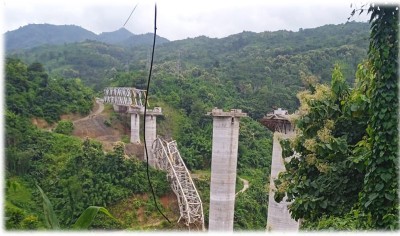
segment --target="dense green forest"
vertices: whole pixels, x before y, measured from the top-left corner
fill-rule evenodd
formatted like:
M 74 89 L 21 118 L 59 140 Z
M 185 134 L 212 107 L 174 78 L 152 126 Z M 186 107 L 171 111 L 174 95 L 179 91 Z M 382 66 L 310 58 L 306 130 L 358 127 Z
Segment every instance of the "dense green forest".
M 7 229 L 46 229 L 42 205 L 38 190 L 34 184 L 38 184 L 44 190 L 52 203 L 62 228 L 67 228 L 74 223 L 82 211 L 91 205 L 107 206 L 134 194 L 149 193 L 148 184 L 144 181 L 146 174 L 146 167 L 144 163 L 134 159 L 126 159 L 123 150 L 120 146 L 116 147 L 114 152 L 104 153 L 100 143 L 88 139 L 83 141 L 74 137 L 60 133 L 68 127 L 68 122 L 60 122 L 53 132 L 42 130 L 32 124 L 30 117 L 39 117 L 53 121 L 59 121 L 60 114 L 78 112 L 86 113 L 91 109 L 93 101 L 93 92 L 81 84 L 79 80 L 53 79 L 43 72 L 41 64 L 35 63 L 28 66 L 16 59 L 6 59 L 6 86 L 7 90 L 5 119 L 6 127 L 6 191 L 5 212 Z M 165 174 L 159 171 L 151 170 L 152 179 L 158 197 L 170 191 L 168 183 L 165 179 Z M 97 223 L 97 228 L 126 228 L 119 222 L 105 222 Z M 16 105 L 16 100 L 21 102 Z
M 92 140 L 83 140 L 70 136 L 72 121 L 59 121 L 61 114 L 75 112 L 87 113 L 93 102 L 93 92 L 81 84 L 79 79 L 69 79 L 53 78 L 43 71 L 40 63 L 27 65 L 17 59 L 6 59 L 6 84 L 7 88 L 6 107 L 6 207 L 6 229 L 46 229 L 44 215 L 41 206 L 41 198 L 35 184 L 39 185 L 45 191 L 53 205 L 61 227 L 67 229 L 75 222 L 84 209 L 92 205 L 113 207 L 137 194 L 150 194 L 146 180 L 145 163 L 134 159 L 127 159 L 121 147 L 117 146 L 114 152 L 104 153 L 100 144 Z M 245 229 L 263 229 L 265 225 L 268 194 L 265 188 L 265 183 L 269 175 L 271 150 L 270 133 L 265 132 L 264 128 L 250 117 L 242 121 L 239 152 L 239 174 L 251 180 L 252 187 L 245 193 L 241 194 L 238 198 L 237 217 L 235 227 Z M 203 114 L 211 104 L 188 103 L 185 110 L 178 101 L 169 105 L 169 100 L 162 100 L 155 96 L 149 101 L 154 101 L 154 105 L 164 104 L 166 116 L 159 122 L 161 134 L 179 137 L 181 152 L 189 168 L 209 171 L 211 155 L 211 119 Z M 106 218 L 94 223 L 92 227 L 110 229 L 120 229 L 124 228 L 141 229 L 140 225 L 134 224 L 137 215 L 132 219 L 119 218 L 114 221 Z M 171 191 L 164 172 L 152 170 L 151 179 L 158 199 Z M 39 117 L 58 124 L 53 132 L 39 129 L 31 123 L 31 117 Z M 146 206 L 147 217 L 155 217 L 156 211 L 152 201 L 134 197 L 138 203 L 136 210 Z M 209 181 L 199 179 L 198 181 L 207 210 L 208 208 Z M 40 103 L 34 101 L 41 99 L 42 90 L 46 89 L 50 83 L 59 92 L 47 97 L 47 101 Z M 165 223 L 158 226 L 164 229 L 180 227 Z M 21 104 L 27 103 L 22 109 L 13 102 L 14 99 L 22 100 Z M 178 212 L 173 212 L 169 209 L 165 209 L 170 217 L 175 218 Z M 249 217 L 245 217 L 246 213 L 243 209 L 249 209 L 255 212 Z M 88 106 L 88 110 L 75 109 L 76 105 L 81 107 Z M 245 202 L 250 200 L 254 203 L 250 206 Z M 48 109 L 49 103 L 53 105 L 54 109 Z M 39 109 L 47 112 L 38 113 Z M 56 95 L 57 100 L 51 100 Z M 193 96 L 194 100 L 201 99 Z M 197 87 L 192 85 L 193 90 Z
M 340 64 L 345 77 L 350 84 L 354 82 L 357 64 L 367 56 L 369 28 L 367 23 L 348 22 L 340 25 L 327 25 L 312 29 L 303 29 L 298 32 L 286 31 L 266 32 L 260 33 L 244 32 L 221 39 L 209 38 L 204 36 L 174 41 L 157 45 L 155 56 L 154 74 L 162 80 L 166 76 L 172 77 L 177 82 L 195 78 L 209 84 L 217 82 L 227 88 L 228 92 L 236 95 L 234 107 L 244 109 L 255 119 L 261 118 L 266 112 L 271 111 L 273 106 L 284 107 L 293 112 L 299 105 L 295 94 L 304 88 L 301 78 L 308 75 L 314 75 L 323 82 L 329 82 L 334 64 Z M 142 45 L 134 47 L 127 47 L 88 40 L 84 42 L 59 45 L 47 45 L 17 52 L 10 55 L 20 58 L 28 64 L 38 61 L 42 63 L 50 75 L 57 75 L 66 78 L 74 78 L 79 77 L 87 85 L 98 91 L 111 84 L 123 84 L 144 89 L 144 78 L 147 76 L 150 58 L 150 46 Z M 123 83 L 118 77 L 125 73 L 136 74 L 143 80 L 139 82 L 128 79 L 133 75 L 127 75 Z M 151 89 L 165 89 L 158 84 Z
M 40 63 L 33 63 L 28 66 L 16 59 L 7 59 L 6 64 L 6 105 L 8 110 L 16 114 L 28 117 L 35 117 L 42 118 L 49 122 L 53 122 L 58 120 L 60 115 L 64 114 L 73 113 L 87 114 L 92 107 L 93 93 L 91 90 L 83 85 L 80 79 L 76 79 L 66 80 L 62 78 L 50 78 Z
M 351 126 L 356 128 L 345 134 L 346 140 L 338 138 L 337 146 L 329 146 L 338 152 L 345 152 L 343 145 L 354 145 L 365 133 L 355 131 L 365 129 L 365 102 L 360 94 L 362 90 L 360 79 L 366 77 L 368 65 L 357 69 L 357 65 L 367 58 L 369 27 L 366 23 L 349 22 L 341 25 L 328 25 L 313 29 L 302 29 L 298 32 L 284 31 L 256 33 L 245 32 L 220 39 L 204 37 L 175 41 L 157 45 L 155 61 L 149 99 L 151 107 L 162 106 L 164 115 L 157 120 L 157 131 L 165 137 L 175 139 L 188 169 L 203 176 L 194 180 L 203 200 L 206 225 L 208 220 L 209 176 L 211 163 L 212 119 L 204 114 L 216 106 L 223 109 L 240 108 L 251 116 L 241 120 L 239 141 L 238 176 L 250 181 L 250 188 L 236 197 L 234 225 L 235 230 L 265 230 L 268 208 L 268 192 L 272 147 L 272 134 L 256 121 L 275 107 L 282 107 L 294 111 L 304 104 L 301 97 L 297 99 L 295 94 L 307 88 L 324 96 L 332 77 L 340 91 L 332 100 L 335 105 L 345 107 L 346 115 L 339 116 L 336 127 Z M 145 217 L 156 218 L 162 223 L 150 228 L 161 229 L 181 229 L 179 225 L 169 224 L 157 212 L 150 198 L 143 197 L 151 194 L 146 181 L 145 164 L 134 157 L 126 158 L 121 146 L 116 146 L 113 152 L 104 152 L 100 143 L 88 139 L 84 140 L 71 136 L 71 122 L 60 120 L 60 115 L 70 113 L 87 114 L 92 108 L 95 94 L 101 97 L 103 88 L 107 86 L 129 86 L 144 89 L 147 81 L 149 62 L 149 46 L 124 47 L 91 40 L 84 42 L 42 46 L 9 54 L 6 63 L 6 199 L 5 203 L 6 229 L 46 229 L 40 194 L 35 184 L 39 185 L 49 197 L 63 229 L 70 228 L 84 209 L 92 205 L 103 206 L 118 214 L 115 219 L 100 216 L 90 227 L 100 229 L 146 229 L 138 223 L 138 211 L 145 208 Z M 337 182 L 345 197 L 331 201 L 332 216 L 347 214 L 345 208 L 356 203 L 347 199 L 358 194 L 359 186 L 354 189 L 346 188 L 354 181 L 363 182 L 363 171 L 355 163 L 348 175 L 350 180 L 345 183 Z M 164 173 L 151 169 L 152 182 L 156 190 L 157 202 L 162 197 L 172 193 Z M 42 118 L 51 123 L 58 122 L 58 127 L 51 132 L 37 128 L 31 121 L 33 117 Z M 318 228 L 315 222 L 329 215 L 307 210 L 310 215 L 305 227 Z M 347 173 L 347 161 L 338 158 L 334 166 L 341 173 Z M 161 207 L 170 219 L 177 219 L 178 211 Z M 321 198 L 318 203 L 325 211 L 328 198 Z M 332 128 L 329 122 L 322 121 L 314 126 Z M 318 187 L 332 176 L 322 176 Z M 351 99 L 350 105 L 340 105 L 342 100 Z M 343 91 L 354 94 L 348 97 L 340 96 Z M 305 219 L 308 215 L 302 215 L 302 204 L 298 216 Z M 119 214 L 126 206 L 129 210 L 125 215 Z M 325 196 L 331 197 L 332 192 L 324 192 Z M 317 82 L 322 85 L 311 85 Z M 348 88 L 356 86 L 354 90 Z

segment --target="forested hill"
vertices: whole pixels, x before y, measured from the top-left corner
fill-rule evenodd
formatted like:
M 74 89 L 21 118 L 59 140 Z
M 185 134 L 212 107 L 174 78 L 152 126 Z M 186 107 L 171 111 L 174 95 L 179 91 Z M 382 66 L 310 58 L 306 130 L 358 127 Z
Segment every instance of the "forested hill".
M 73 25 L 62 25 L 40 24 L 30 24 L 5 33 L 5 50 L 10 52 L 19 50 L 32 48 L 44 45 L 58 45 L 68 43 L 81 42 L 85 40 L 96 40 L 100 42 L 110 43 L 128 46 L 135 46 L 143 44 L 147 45 L 152 43 L 152 34 L 148 33 L 149 34 L 136 35 L 132 33 L 124 28 L 122 28 L 112 32 L 105 32 L 98 35 L 79 26 Z M 158 42 L 159 44 L 170 41 L 165 38 L 158 36 Z
M 350 22 L 345 24 L 324 26 L 312 29 L 302 29 L 298 32 L 284 31 L 255 33 L 251 32 L 244 32 L 220 39 L 210 38 L 204 36 L 169 42 L 156 47 L 155 57 L 154 76 L 161 79 L 168 77 L 189 79 L 198 78 L 202 79 L 206 87 L 216 87 L 216 81 L 236 96 L 234 105 L 246 110 L 255 118 L 259 118 L 274 106 L 281 106 L 293 111 L 299 106 L 295 94 L 304 87 L 302 80 L 308 76 L 314 75 L 323 82 L 330 82 L 332 70 L 335 64 L 339 64 L 346 79 L 350 82 L 354 81 L 356 66 L 367 56 L 369 29 L 367 23 Z M 122 83 L 120 77 L 124 77 L 124 73 L 135 73 L 143 79 L 147 76 L 150 52 L 150 45 L 144 45 L 133 47 L 126 47 L 94 41 L 58 45 L 46 45 L 8 55 L 17 57 L 29 64 L 39 60 L 51 75 L 57 75 L 67 78 L 81 78 L 85 84 L 92 87 L 96 90 L 100 90 L 109 85 L 132 86 L 139 87 L 144 85 L 140 80 L 126 79 Z M 174 89 L 163 88 L 167 91 L 174 90 L 178 95 L 182 86 Z M 188 80 L 184 83 L 189 83 L 194 80 Z M 167 84 L 158 84 L 162 87 Z M 176 82 L 170 86 L 176 86 Z

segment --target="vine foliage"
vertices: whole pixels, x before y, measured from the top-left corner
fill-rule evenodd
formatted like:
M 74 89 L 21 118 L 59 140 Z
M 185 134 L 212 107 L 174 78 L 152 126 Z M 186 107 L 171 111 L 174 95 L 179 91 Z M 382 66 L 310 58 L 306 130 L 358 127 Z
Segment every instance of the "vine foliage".
M 398 6 L 382 5 L 379 6 L 370 6 L 369 11 L 371 14 L 371 31 L 369 53 L 369 59 L 372 64 L 372 69 L 375 74 L 375 78 L 371 84 L 371 100 L 370 109 L 371 117 L 368 122 L 368 126 L 367 131 L 369 135 L 371 144 L 371 155 L 366 162 L 366 172 L 363 190 L 360 198 L 362 206 L 366 212 L 371 212 L 377 228 L 398 228 L 398 174 L 399 169 L 398 162 L 398 96 L 398 42 L 399 17 Z

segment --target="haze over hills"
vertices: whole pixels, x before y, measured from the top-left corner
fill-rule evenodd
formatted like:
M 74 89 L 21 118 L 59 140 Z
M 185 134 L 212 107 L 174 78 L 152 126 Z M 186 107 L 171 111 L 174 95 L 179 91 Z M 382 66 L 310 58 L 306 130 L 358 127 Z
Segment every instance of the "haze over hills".
M 98 35 L 79 26 L 73 25 L 63 25 L 41 24 L 28 24 L 30 25 L 23 26 L 18 29 L 11 31 L 5 32 L 5 47 L 7 52 L 23 49 L 28 49 L 43 45 L 58 45 L 66 43 L 70 43 L 81 42 L 87 40 L 94 40 L 105 43 L 129 46 L 134 46 L 142 44 L 151 44 L 152 42 L 153 34 L 151 33 L 136 35 L 132 33 L 124 28 L 121 28 L 112 32 L 104 32 Z M 170 41 L 168 39 L 158 36 L 157 37 L 157 43 L 160 44 Z

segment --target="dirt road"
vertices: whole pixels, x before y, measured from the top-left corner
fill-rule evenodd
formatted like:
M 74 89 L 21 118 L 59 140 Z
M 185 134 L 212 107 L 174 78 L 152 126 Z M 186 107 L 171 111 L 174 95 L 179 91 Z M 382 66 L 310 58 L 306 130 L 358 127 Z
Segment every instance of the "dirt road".
M 241 193 L 245 191 L 249 188 L 250 185 L 248 180 L 244 179 L 239 177 L 239 178 L 243 183 L 243 188 L 238 192 L 236 194 L 237 196 L 240 192 Z
M 96 103 L 95 110 L 93 111 L 87 116 L 77 120 L 74 120 L 73 123 L 80 122 L 86 120 L 91 119 L 98 115 L 102 113 L 104 109 L 104 105 L 102 99 L 98 98 L 96 98 Z
M 103 112 L 104 110 L 104 105 L 102 99 L 96 98 L 96 105 L 93 111 L 87 116 L 73 121 L 74 127 L 73 135 L 79 137 L 83 139 L 88 138 L 94 139 L 101 142 L 105 151 L 111 151 L 117 142 L 121 142 L 121 138 L 124 134 L 123 128 L 118 129 L 114 127 L 108 126 L 104 122 L 109 119 L 109 114 Z M 125 154 L 130 155 L 134 155 L 139 158 L 143 158 L 143 146 L 129 143 L 124 143 L 125 150 Z

